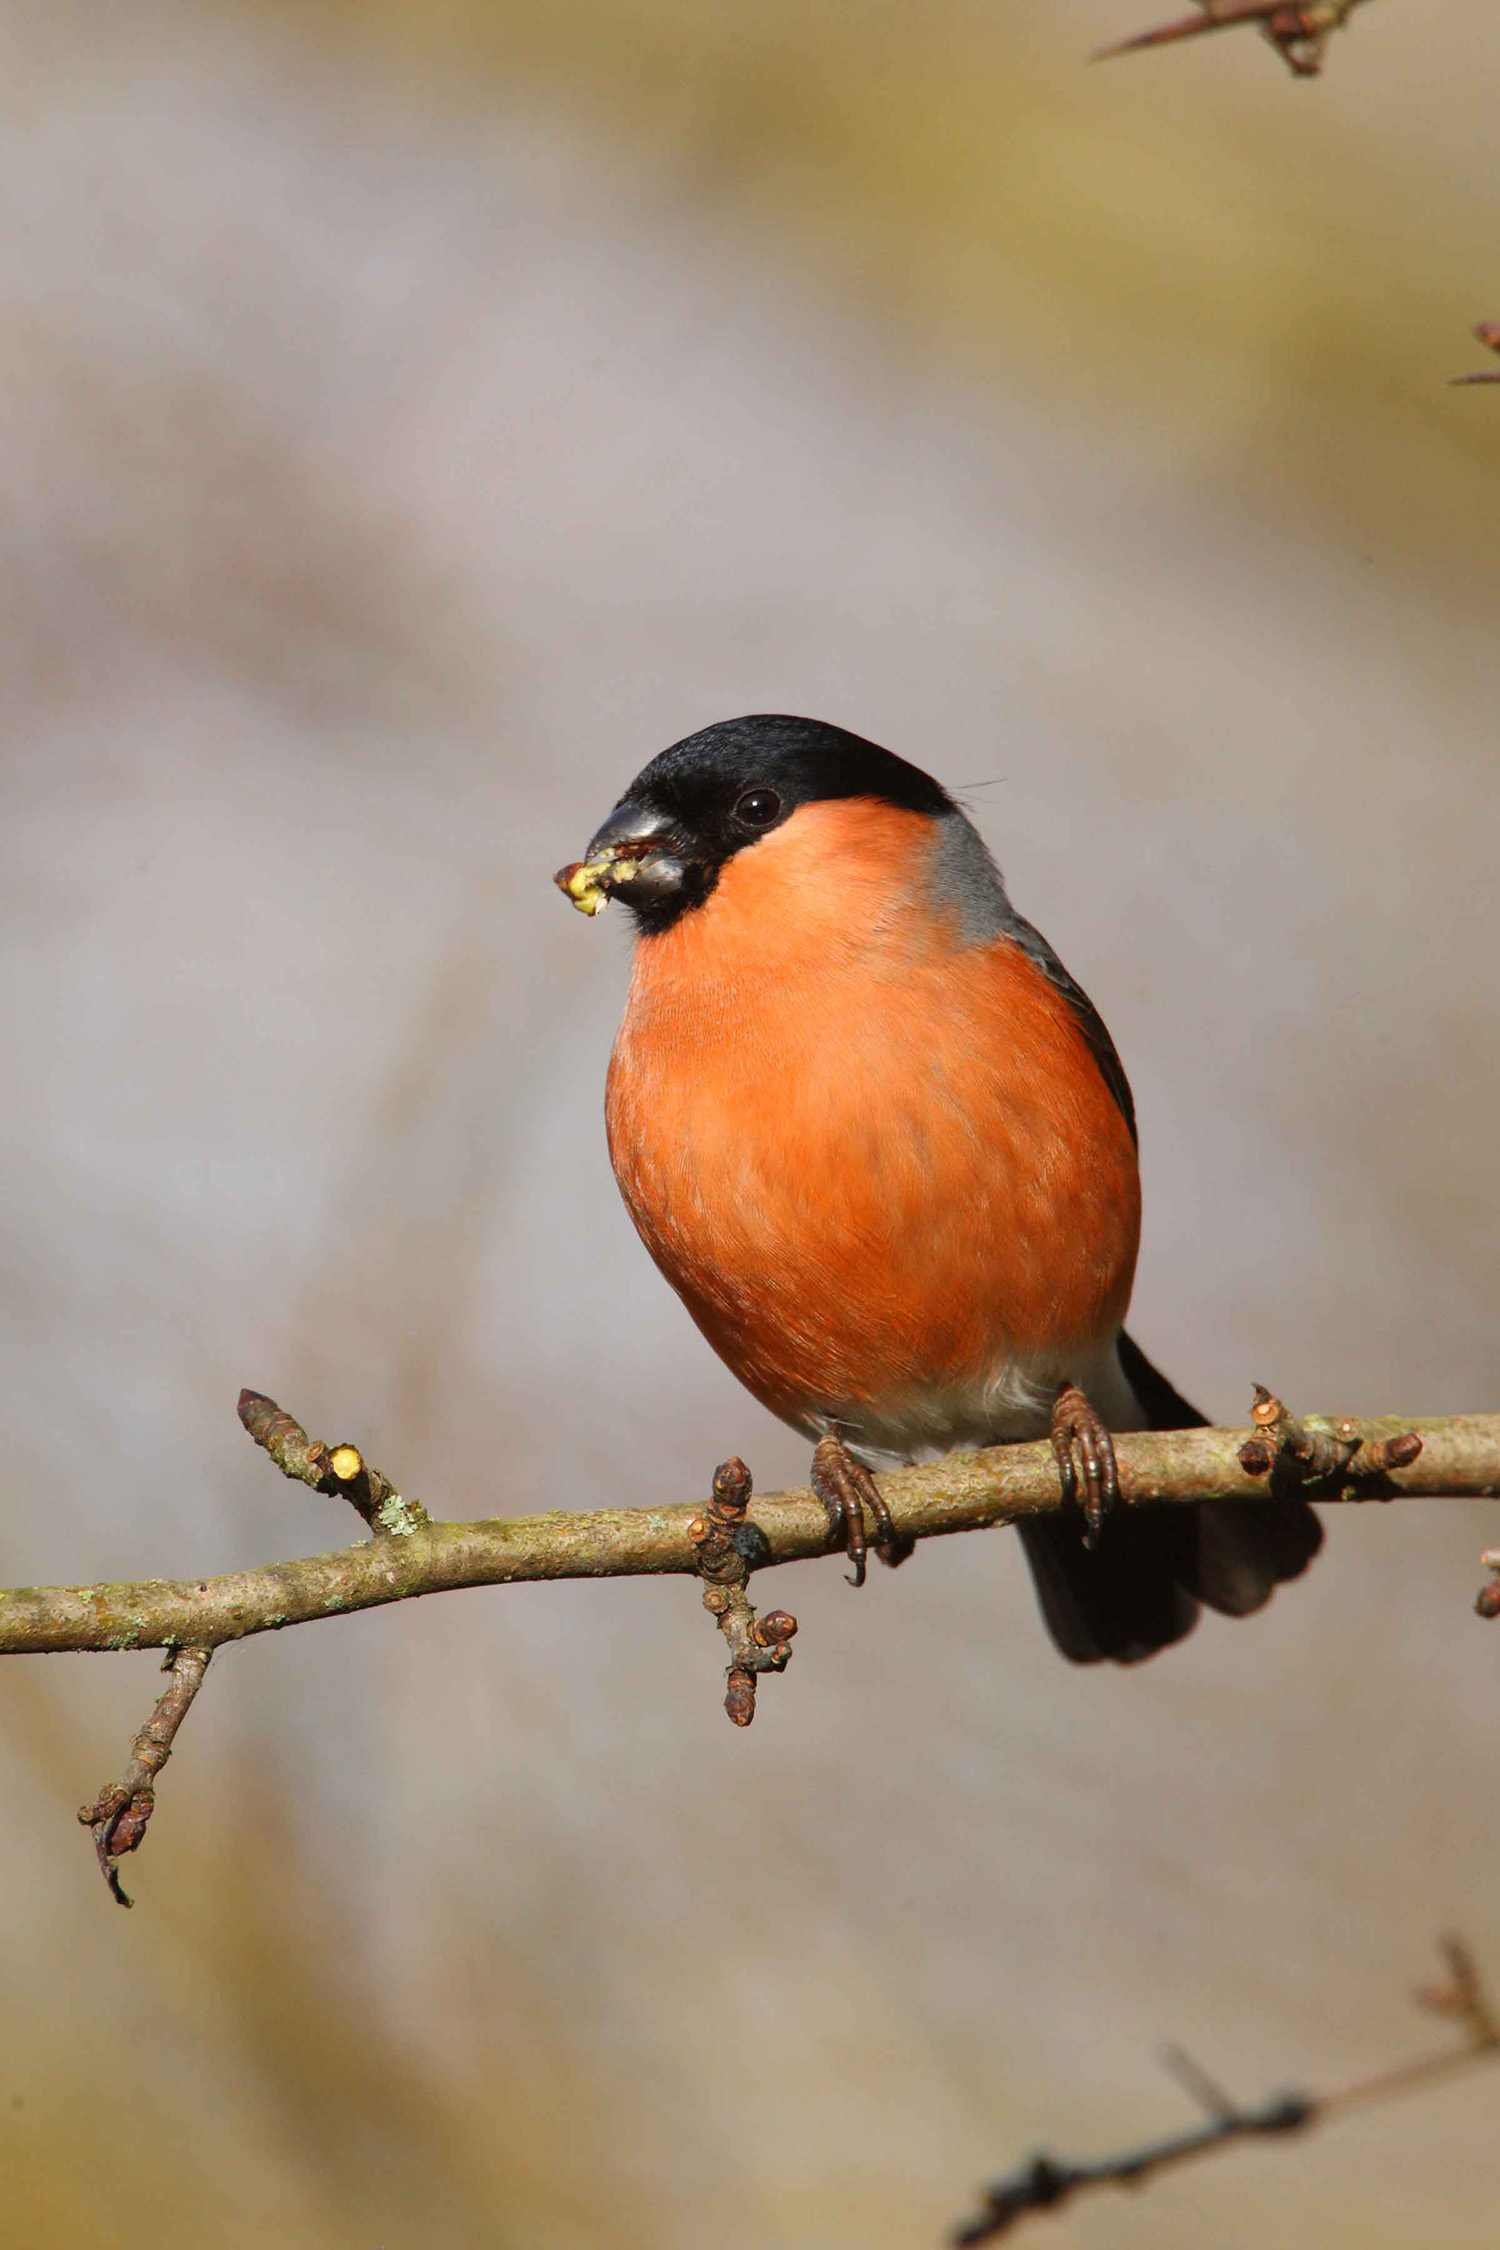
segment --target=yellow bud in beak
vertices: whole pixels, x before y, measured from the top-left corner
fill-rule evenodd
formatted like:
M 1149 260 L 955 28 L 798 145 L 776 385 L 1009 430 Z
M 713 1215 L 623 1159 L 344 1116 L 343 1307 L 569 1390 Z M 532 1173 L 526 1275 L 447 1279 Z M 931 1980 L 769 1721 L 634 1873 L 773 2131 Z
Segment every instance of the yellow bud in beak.
M 639 862 L 620 855 L 617 848 L 606 846 L 591 860 L 566 866 L 558 871 L 553 880 L 580 912 L 593 917 L 608 906 L 610 891 L 615 884 L 629 881 L 638 871 Z

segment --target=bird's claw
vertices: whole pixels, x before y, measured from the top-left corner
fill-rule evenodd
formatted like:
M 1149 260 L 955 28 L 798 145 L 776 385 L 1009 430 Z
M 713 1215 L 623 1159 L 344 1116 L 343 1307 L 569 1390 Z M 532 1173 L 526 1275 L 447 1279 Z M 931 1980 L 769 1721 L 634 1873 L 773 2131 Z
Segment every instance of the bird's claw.
M 1060 1384 L 1052 1410 L 1051 1441 L 1058 1467 L 1065 1508 L 1081 1500 L 1085 1519 L 1084 1545 L 1091 1550 L 1098 1545 L 1106 1516 L 1120 1501 L 1116 1455 L 1110 1432 L 1083 1392 L 1071 1382 Z
M 899 1534 L 870 1471 L 860 1464 L 836 1436 L 825 1436 L 815 1449 L 811 1474 L 812 1488 L 828 1512 L 832 1532 L 839 1538 L 854 1568 L 847 1581 L 857 1588 L 865 1583 L 869 1542 L 863 1512 L 868 1508 L 875 1525 L 874 1550 L 888 1567 L 897 1567 L 912 1551 L 912 1541 Z

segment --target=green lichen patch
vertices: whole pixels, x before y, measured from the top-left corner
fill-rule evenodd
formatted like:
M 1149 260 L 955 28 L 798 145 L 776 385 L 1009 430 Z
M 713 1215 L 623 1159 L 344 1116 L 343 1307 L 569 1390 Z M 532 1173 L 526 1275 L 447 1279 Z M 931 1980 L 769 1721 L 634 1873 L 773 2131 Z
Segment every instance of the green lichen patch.
M 391 1536 L 407 1537 L 417 1531 L 426 1522 L 426 1511 L 417 1503 L 408 1502 L 399 1493 L 391 1492 L 376 1511 L 374 1522 L 379 1530 Z

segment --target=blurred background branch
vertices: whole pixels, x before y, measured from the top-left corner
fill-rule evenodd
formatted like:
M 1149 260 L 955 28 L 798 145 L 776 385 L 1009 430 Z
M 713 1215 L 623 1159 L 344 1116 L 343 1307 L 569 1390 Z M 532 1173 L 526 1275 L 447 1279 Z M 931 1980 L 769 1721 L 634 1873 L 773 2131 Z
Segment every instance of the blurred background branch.
M 984 2209 L 953 2232 L 951 2242 L 965 2250 L 1005 2235 L 1028 2214 L 1056 2208 L 1083 2190 L 1105 2185 L 1136 2186 L 1155 2174 L 1250 2138 L 1280 2137 L 1429 2086 L 1500 2055 L 1500 2024 L 1468 1947 L 1451 1935 L 1440 1942 L 1449 1978 L 1442 1986 L 1423 1989 L 1417 1996 L 1419 2004 L 1458 2023 L 1463 2044 L 1353 2081 L 1327 2095 L 1283 2092 L 1250 2109 L 1234 2102 L 1181 2048 L 1164 2049 L 1163 2062 L 1208 2113 L 1203 2126 L 1102 2159 L 1085 2162 L 1061 2160 L 1042 2153 L 984 2191 Z
M 1500 321 L 1481 321 L 1474 326 L 1473 333 L 1476 339 L 1495 351 L 1500 353 Z M 1500 369 L 1486 369 L 1451 379 L 1452 387 L 1461 387 L 1478 384 L 1500 383 Z
M 1198 0 L 1199 12 L 1096 50 L 1095 59 L 1106 59 L 1129 52 L 1182 41 L 1208 32 L 1254 24 L 1278 53 L 1294 76 L 1308 78 L 1320 75 L 1327 41 L 1335 30 L 1342 28 L 1352 11 L 1363 0 L 1312 0 L 1312 4 L 1288 5 L 1282 0 Z

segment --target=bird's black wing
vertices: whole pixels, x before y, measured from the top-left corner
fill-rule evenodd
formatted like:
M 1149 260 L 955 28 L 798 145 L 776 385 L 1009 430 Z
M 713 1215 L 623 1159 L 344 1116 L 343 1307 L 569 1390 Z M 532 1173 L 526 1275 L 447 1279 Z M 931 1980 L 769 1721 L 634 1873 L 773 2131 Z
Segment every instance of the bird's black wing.
M 1085 1548 L 1076 1520 L 1063 1516 L 1029 1518 L 1019 1526 L 1045 1621 L 1056 1646 L 1074 1662 L 1138 1662 L 1187 1635 L 1204 1604 L 1233 1617 L 1249 1614 L 1267 1602 L 1276 1584 L 1301 1574 L 1322 1543 L 1322 1525 L 1305 1501 L 1279 1502 L 1215 1501 L 1117 1513 L 1106 1520 L 1096 1547 Z M 1116 1048 L 1097 1010 L 1040 932 L 1008 906 L 1002 933 L 1026 952 L 1065 999 L 1135 1142 L 1137 1133 L 1132 1093 Z M 1171 1430 L 1207 1426 L 1207 1419 L 1179 1393 L 1123 1331 L 1117 1345 L 1120 1366 L 1150 1429 Z
M 1138 1139 L 1133 1099 L 1126 1073 L 1108 1030 L 1093 1003 L 1039 931 L 1011 908 L 1003 931 L 1041 969 L 1068 1004 L 1107 1085 L 1125 1118 L 1133 1143 Z

